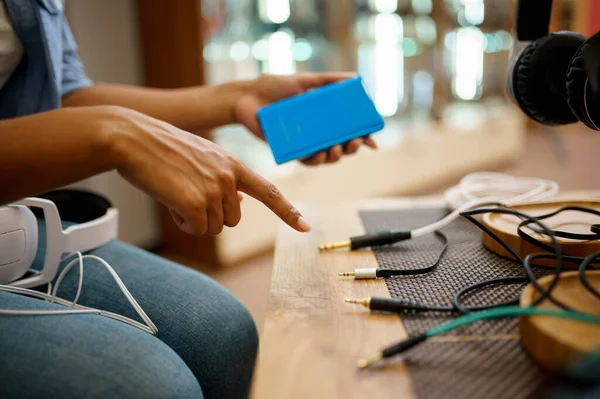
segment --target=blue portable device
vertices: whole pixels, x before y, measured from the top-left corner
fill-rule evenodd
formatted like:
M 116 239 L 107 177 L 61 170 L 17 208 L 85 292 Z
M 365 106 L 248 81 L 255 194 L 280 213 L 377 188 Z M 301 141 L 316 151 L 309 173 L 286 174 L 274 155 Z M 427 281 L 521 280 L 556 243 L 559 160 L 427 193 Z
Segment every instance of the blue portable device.
M 331 147 L 380 130 L 384 127 L 384 121 L 367 92 L 361 77 L 357 77 L 327 85 L 269 105 L 258 110 L 258 119 L 277 164 L 281 164 L 292 160 L 304 158 Z

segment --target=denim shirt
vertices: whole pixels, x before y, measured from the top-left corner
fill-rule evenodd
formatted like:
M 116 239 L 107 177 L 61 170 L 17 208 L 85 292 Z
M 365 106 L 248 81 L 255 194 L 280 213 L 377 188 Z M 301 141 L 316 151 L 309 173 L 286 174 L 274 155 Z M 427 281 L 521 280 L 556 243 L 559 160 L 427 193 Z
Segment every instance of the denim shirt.
M 24 51 L 23 58 L 9 79 L 0 90 L 0 119 L 22 116 L 58 108 L 61 106 L 61 98 L 70 92 L 93 85 L 92 81 L 86 76 L 82 63 L 77 53 L 77 46 L 63 13 L 65 0 L 4 0 L 15 31 L 21 41 Z

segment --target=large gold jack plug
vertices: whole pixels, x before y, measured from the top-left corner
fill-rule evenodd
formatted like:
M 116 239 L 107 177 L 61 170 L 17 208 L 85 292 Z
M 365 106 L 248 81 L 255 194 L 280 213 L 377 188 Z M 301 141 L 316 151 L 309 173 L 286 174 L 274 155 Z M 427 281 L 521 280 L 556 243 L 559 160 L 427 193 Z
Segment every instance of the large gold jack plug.
M 368 358 L 367 358 L 359 360 L 357 364 L 358 368 L 363 369 L 383 359 L 383 353 L 380 352 Z
M 371 299 L 370 297 L 362 299 L 357 299 L 345 298 L 345 302 L 354 304 L 358 304 L 368 308 L 370 307 L 370 303 Z
M 349 240 L 341 242 L 320 245 L 319 248 L 320 251 L 326 251 L 343 248 L 347 248 L 351 247 L 351 242 L 352 241 Z

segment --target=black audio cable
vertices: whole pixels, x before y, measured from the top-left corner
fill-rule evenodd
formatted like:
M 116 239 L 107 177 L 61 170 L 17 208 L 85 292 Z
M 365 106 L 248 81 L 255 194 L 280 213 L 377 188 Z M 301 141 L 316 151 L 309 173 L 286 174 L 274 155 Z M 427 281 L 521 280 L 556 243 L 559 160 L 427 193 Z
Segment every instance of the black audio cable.
M 325 251 L 343 248 L 348 248 L 351 250 L 356 250 L 362 248 L 388 245 L 418 237 L 432 233 L 446 226 L 451 223 L 459 217 L 461 211 L 486 206 L 501 206 L 502 204 L 497 201 L 481 201 L 466 208 L 457 209 L 449 213 L 439 220 L 426 226 L 410 230 L 406 229 L 396 229 L 388 230 L 352 237 L 344 241 L 321 245 L 319 247 L 319 251 Z
M 345 302 L 364 306 L 372 311 L 376 311 L 396 313 L 403 315 L 418 314 L 433 312 L 438 312 L 464 314 L 473 312 L 477 312 L 505 306 L 518 305 L 518 299 L 508 301 L 498 304 L 474 307 L 466 307 L 461 304 L 460 299 L 468 293 L 491 285 L 508 284 L 524 284 L 530 281 L 527 276 L 515 276 L 486 280 L 459 290 L 452 299 L 452 306 L 446 306 L 430 305 L 411 302 L 400 298 L 369 297 L 362 299 L 356 299 L 346 298 Z
M 453 307 L 417 304 L 397 298 L 370 297 L 363 299 L 355 299 L 347 298 L 344 300 L 348 303 L 359 304 L 373 311 L 378 311 L 402 314 L 417 314 L 429 312 L 453 312 L 457 311 Z
M 343 248 L 348 248 L 351 250 L 355 250 L 363 248 L 387 245 L 410 239 L 412 238 L 411 231 L 404 229 L 396 229 L 391 230 L 351 237 L 348 240 L 334 243 L 326 244 L 319 246 L 319 251 L 324 251 Z
M 356 279 L 364 279 L 387 278 L 399 276 L 403 276 L 420 275 L 432 272 L 438 267 L 448 247 L 448 240 L 446 236 L 439 231 L 434 231 L 435 236 L 442 242 L 443 246 L 437 258 L 433 264 L 424 268 L 414 269 L 401 269 L 379 268 L 357 268 L 350 272 L 344 272 L 338 273 L 339 276 L 352 277 Z

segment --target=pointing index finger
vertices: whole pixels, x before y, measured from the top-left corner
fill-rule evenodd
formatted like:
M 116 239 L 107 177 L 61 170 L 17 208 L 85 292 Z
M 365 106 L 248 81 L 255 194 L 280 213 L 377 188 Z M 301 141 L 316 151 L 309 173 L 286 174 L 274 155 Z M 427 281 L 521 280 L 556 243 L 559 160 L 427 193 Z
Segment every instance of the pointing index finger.
M 298 210 L 288 201 L 274 185 L 253 171 L 243 166 L 238 181 L 238 190 L 244 192 L 261 202 L 270 209 L 282 220 L 291 227 L 301 232 L 306 232 L 310 231 L 311 227 L 302 216 Z

